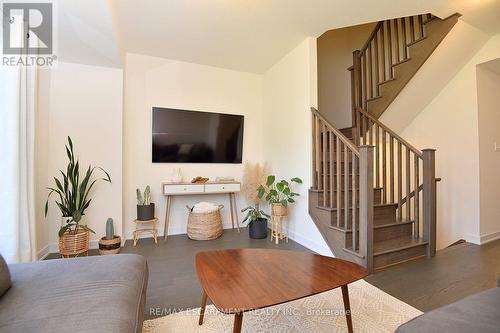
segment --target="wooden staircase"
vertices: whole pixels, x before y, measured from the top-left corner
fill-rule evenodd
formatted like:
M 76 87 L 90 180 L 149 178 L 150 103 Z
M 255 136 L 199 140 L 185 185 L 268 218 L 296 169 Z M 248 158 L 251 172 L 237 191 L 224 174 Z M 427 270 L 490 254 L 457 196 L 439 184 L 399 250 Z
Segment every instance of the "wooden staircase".
M 350 68 L 353 87 L 353 104 L 366 110 L 378 119 L 433 52 L 457 22 L 461 14 L 455 14 L 445 19 L 441 19 L 429 14 L 411 16 L 382 21 L 377 24 L 370 37 L 361 50 L 353 51 L 353 64 Z
M 436 185 L 439 180 L 435 176 L 435 149 L 426 149 L 421 152 L 377 119 L 414 75 L 458 20 L 458 13 L 442 20 L 429 14 L 380 21 L 363 48 L 353 52 L 353 66 L 349 68 L 351 74 L 353 127 L 338 130 L 324 118 L 318 110 L 312 108 L 313 183 L 309 193 L 309 213 L 334 255 L 364 265 L 370 272 L 416 258 L 434 256 L 436 249 Z

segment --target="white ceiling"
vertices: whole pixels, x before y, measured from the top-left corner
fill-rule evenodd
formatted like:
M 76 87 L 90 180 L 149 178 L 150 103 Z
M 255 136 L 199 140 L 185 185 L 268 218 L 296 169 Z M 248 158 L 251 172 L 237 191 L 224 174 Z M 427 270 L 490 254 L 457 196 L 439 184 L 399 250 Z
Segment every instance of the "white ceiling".
M 97 62 L 101 59 L 103 65 L 117 66 L 125 53 L 130 52 L 256 73 L 264 72 L 292 49 L 307 36 L 318 36 L 327 30 L 390 18 L 429 12 L 442 17 L 457 12 L 463 13 L 462 19 L 491 34 L 500 33 L 500 0 L 294 0 L 102 0 L 60 0 L 60 17 L 61 53 L 70 58 L 85 58 L 89 61 Z

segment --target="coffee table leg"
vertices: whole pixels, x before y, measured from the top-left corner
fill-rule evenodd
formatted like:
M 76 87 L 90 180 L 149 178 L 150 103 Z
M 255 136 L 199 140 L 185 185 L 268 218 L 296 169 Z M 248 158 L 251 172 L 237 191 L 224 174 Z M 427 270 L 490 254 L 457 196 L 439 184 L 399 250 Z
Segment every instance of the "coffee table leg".
M 205 311 L 207 300 L 207 295 L 205 291 L 203 291 L 201 303 L 201 307 L 199 321 L 199 325 L 202 325 L 203 323 L 203 322 Z
M 341 286 L 343 298 L 344 305 L 347 323 L 348 328 L 348 332 L 351 333 L 353 332 L 350 304 L 348 290 L 348 286 L 346 285 L 342 285 L 344 286 Z
M 233 330 L 233 333 L 239 333 L 241 332 L 243 317 L 243 313 L 239 313 L 235 314 Z

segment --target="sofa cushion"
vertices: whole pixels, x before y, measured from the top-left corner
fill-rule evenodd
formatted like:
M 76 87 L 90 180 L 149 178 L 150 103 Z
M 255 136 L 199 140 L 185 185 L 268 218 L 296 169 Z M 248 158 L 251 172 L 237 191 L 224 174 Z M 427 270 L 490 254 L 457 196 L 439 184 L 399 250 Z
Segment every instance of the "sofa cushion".
M 493 332 L 498 333 L 500 328 L 500 288 L 494 288 L 466 298 L 457 302 L 447 305 L 424 314 L 402 325 L 397 329 L 396 333 L 412 333 L 417 332 L 434 333 L 449 332 L 460 333 L 479 332 L 486 333 Z
M 9 269 L 3 257 L 0 254 L 0 296 L 2 296 L 11 286 L 11 278 L 10 274 Z
M 117 255 L 86 257 L 82 258 L 49 260 L 27 264 L 10 265 L 12 280 L 12 287 L 0 300 L 0 332 L 117 332 L 140 332 L 142 328 L 144 300 L 148 277 L 146 260 L 141 256 L 130 254 L 121 254 Z

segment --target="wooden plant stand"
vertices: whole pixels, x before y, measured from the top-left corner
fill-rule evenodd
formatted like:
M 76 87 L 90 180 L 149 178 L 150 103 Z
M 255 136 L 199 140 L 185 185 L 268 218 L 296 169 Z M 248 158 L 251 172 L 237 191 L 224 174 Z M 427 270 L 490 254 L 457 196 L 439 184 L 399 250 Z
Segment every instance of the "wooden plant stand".
M 142 233 L 148 233 L 152 234 L 155 244 L 157 244 L 157 239 L 158 231 L 156 225 L 159 219 L 155 218 L 154 219 L 141 221 L 142 220 L 133 220 L 136 224 L 136 228 L 133 232 L 133 246 L 136 246 L 139 239 L 139 235 Z M 140 228 L 139 227 L 140 225 L 144 225 L 145 224 L 152 224 L 152 228 L 146 228 L 148 229 Z
M 287 216 L 285 215 L 272 215 L 271 218 L 272 223 L 271 238 L 271 243 L 275 238 L 275 243 L 279 245 L 279 241 L 284 239 L 288 244 L 288 223 Z

